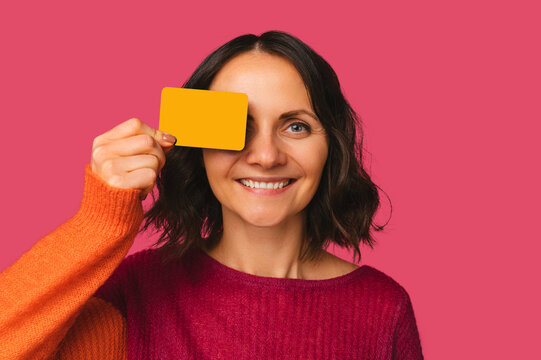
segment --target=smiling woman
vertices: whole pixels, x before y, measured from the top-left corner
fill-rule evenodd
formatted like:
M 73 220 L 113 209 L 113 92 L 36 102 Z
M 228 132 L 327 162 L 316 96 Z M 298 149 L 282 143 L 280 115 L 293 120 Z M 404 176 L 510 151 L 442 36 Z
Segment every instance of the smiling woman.
M 1 358 L 63 358 L 152 359 L 283 359 L 423 359 L 421 344 L 410 297 L 403 287 L 382 272 L 366 265 L 356 266 L 325 251 L 330 243 L 353 250 L 360 259 L 360 243 L 373 246 L 372 230 L 382 230 L 371 221 L 379 205 L 378 190 L 363 167 L 362 143 L 356 143 L 359 121 L 343 95 L 336 75 L 328 63 L 300 40 L 284 32 L 272 31 L 259 35 L 243 35 L 228 42 L 208 56 L 184 85 L 188 88 L 247 93 L 249 101 L 245 149 L 238 151 L 173 146 L 174 138 L 153 129 L 137 119 L 128 120 L 94 140 L 91 163 L 86 167 L 84 194 L 80 212 L 45 238 L 2 274 L 0 300 Z M 143 231 L 151 226 L 160 230 L 159 248 L 142 251 L 123 259 L 144 220 Z M 160 193 L 151 209 L 143 215 L 140 199 L 151 191 L 156 181 Z

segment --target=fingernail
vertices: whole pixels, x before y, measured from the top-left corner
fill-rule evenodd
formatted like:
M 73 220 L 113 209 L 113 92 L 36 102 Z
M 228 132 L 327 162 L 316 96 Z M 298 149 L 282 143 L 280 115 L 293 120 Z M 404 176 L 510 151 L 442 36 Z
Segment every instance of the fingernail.
M 162 133 L 162 137 L 163 141 L 164 141 L 171 144 L 175 144 L 177 140 L 173 135 L 163 132 Z

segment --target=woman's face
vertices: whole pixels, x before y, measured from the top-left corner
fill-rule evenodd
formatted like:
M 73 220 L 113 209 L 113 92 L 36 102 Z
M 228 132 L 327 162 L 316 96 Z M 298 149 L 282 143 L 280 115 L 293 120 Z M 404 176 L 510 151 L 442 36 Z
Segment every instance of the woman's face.
M 251 51 L 237 56 L 229 61 L 218 73 L 208 90 L 246 93 L 249 99 L 246 144 L 242 151 L 203 149 L 203 157 L 208 179 L 213 192 L 222 205 L 224 219 L 228 216 L 235 216 L 244 222 L 261 227 L 274 226 L 301 214 L 316 192 L 327 157 L 328 145 L 326 134 L 311 106 L 308 93 L 301 77 L 294 66 L 287 60 L 278 56 L 256 51 Z

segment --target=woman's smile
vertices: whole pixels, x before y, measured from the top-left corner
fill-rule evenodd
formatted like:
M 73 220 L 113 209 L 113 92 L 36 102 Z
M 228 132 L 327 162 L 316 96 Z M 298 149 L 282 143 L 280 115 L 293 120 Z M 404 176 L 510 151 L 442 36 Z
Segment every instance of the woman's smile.
M 267 196 L 271 196 L 280 194 L 284 192 L 290 188 L 297 179 L 290 179 L 286 178 L 282 179 L 266 179 L 256 178 L 258 179 L 250 178 L 244 178 L 237 180 L 241 185 L 244 189 L 256 195 Z

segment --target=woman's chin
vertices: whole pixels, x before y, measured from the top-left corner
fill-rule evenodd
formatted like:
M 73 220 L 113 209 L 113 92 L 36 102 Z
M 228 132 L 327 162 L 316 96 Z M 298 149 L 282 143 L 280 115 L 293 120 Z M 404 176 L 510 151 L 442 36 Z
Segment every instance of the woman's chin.
M 291 213 L 290 207 L 286 207 L 282 206 L 278 207 L 266 206 L 248 206 L 240 208 L 227 208 L 223 207 L 224 224 L 227 221 L 232 224 L 258 227 L 265 228 L 280 226 L 288 224 L 291 225 L 300 214 Z
M 248 224 L 252 226 L 259 227 L 273 227 L 278 225 L 283 222 L 283 218 L 272 217 L 265 215 L 267 216 L 255 217 L 245 218 L 244 221 Z
M 260 212 L 247 214 L 242 214 L 241 219 L 248 225 L 259 227 L 274 227 L 279 225 L 287 221 L 287 214 L 269 211 L 264 211 Z

